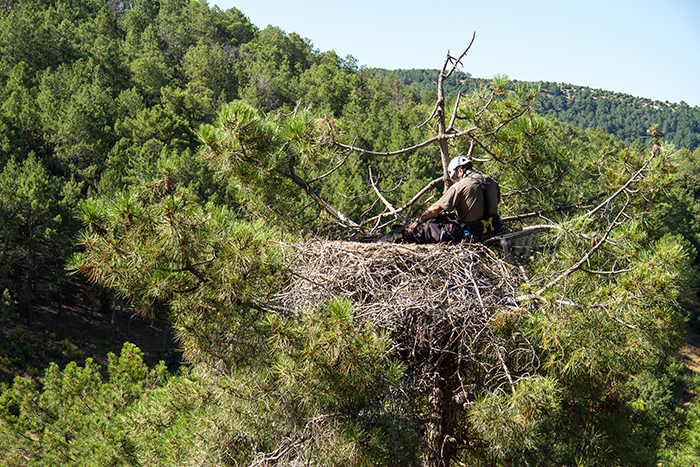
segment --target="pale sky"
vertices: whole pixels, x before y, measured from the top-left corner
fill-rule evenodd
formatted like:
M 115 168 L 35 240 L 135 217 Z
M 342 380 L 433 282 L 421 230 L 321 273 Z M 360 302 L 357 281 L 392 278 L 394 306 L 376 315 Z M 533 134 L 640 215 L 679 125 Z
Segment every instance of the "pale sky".
M 560 0 L 445 0 L 436 2 L 408 0 L 354 0 L 350 2 L 326 0 L 208 0 L 224 10 L 235 6 L 261 30 L 268 25 L 278 26 L 288 34 L 294 32 L 310 40 L 316 50 L 323 52 L 332 50 L 342 57 L 353 55 L 361 66 L 391 69 L 441 68 L 448 51 L 458 56 L 468 45 L 474 31 L 476 38 L 465 60 L 462 70 L 478 78 L 490 78 L 501 74 L 520 81 L 544 81 L 559 82 L 613 91 L 656 100 L 700 106 L 700 0 L 590 0 L 582 1 Z

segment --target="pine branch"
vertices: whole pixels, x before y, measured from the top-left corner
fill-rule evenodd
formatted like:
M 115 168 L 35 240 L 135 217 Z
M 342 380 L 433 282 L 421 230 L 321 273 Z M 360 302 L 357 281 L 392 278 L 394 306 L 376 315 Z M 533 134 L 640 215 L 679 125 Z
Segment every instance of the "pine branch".
M 594 214 L 607 205 L 613 200 L 621 193 L 626 190 L 629 185 L 634 182 L 637 178 L 646 168 L 658 153 L 659 152 L 652 152 L 650 157 L 636 173 L 621 187 L 607 199 L 595 208 L 588 213 L 587 216 L 589 218 Z
M 343 226 L 353 228 L 359 228 L 361 227 L 330 204 L 313 190 L 309 184 L 295 173 L 294 166 L 294 158 L 290 157 L 289 169 L 290 173 L 284 175 L 288 176 L 292 181 L 300 187 L 323 209 L 333 217 L 339 221 Z
M 307 182 L 309 185 L 313 183 L 321 180 L 327 177 L 336 171 L 345 164 L 349 156 L 352 152 L 353 151 L 349 150 L 348 151 L 343 159 L 334 167 L 324 174 Z
M 579 268 L 603 245 L 613 229 L 619 225 L 617 222 L 622 215 L 629 204 L 629 198 L 628 200 L 611 223 L 602 237 L 583 257 L 572 266 L 567 269 L 539 290 L 534 293 L 534 295 L 539 297 L 547 289 L 559 283 Z
M 559 212 L 571 209 L 582 209 L 586 207 L 581 205 L 577 203 L 561 206 L 551 209 L 535 211 L 529 213 L 525 213 L 517 215 L 504 217 L 501 219 L 504 221 L 515 221 L 541 216 L 546 213 L 551 212 Z M 597 199 L 603 196 L 602 192 L 601 194 L 595 196 L 584 201 L 588 203 Z

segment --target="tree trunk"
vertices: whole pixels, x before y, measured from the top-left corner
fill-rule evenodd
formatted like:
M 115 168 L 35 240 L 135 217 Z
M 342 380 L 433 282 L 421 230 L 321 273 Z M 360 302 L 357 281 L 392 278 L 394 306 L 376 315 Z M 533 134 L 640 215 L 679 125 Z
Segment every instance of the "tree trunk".
M 29 266 L 27 276 L 27 281 L 25 285 L 26 289 L 26 301 L 28 321 L 28 325 L 30 328 L 33 324 L 33 305 L 32 303 L 37 275 L 36 262 L 36 255 L 34 249 L 30 247 L 28 254 L 29 258 Z
M 18 306 L 17 310 L 21 319 L 24 309 L 24 296 L 22 278 L 19 265 L 19 261 L 16 254 L 14 255 L 13 265 L 15 277 L 15 289 L 18 302 Z
M 436 112 L 438 136 L 443 136 L 446 134 L 445 111 L 444 81 L 445 77 L 445 71 L 449 62 L 449 54 L 438 77 L 438 96 L 436 106 Z M 450 160 L 449 149 L 447 139 L 443 138 L 439 138 L 438 143 L 440 149 L 444 178 L 444 190 L 445 192 L 453 182 L 449 179 L 448 168 Z
M 429 412 L 424 434 L 424 442 L 426 446 L 426 450 L 421 462 L 423 467 L 449 467 L 452 458 L 455 453 L 454 433 L 459 406 L 454 399 L 454 390 L 449 382 L 454 372 L 443 368 L 436 386 L 428 399 Z

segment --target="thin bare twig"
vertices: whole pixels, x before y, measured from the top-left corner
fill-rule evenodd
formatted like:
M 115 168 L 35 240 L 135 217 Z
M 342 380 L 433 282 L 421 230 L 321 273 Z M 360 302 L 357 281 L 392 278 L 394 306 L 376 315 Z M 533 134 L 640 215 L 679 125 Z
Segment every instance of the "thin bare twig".
M 603 194 L 600 194 L 588 199 L 583 202 L 585 204 L 577 203 L 561 206 L 552 209 L 536 211 L 517 215 L 501 217 L 504 222 L 522 220 L 524 219 L 541 216 L 549 212 L 558 212 L 567 210 L 572 209 L 582 209 L 586 207 L 586 204 L 603 196 Z
M 463 65 L 461 61 L 467 54 L 474 42 L 476 33 L 475 31 L 469 44 L 459 57 L 459 58 L 456 59 L 452 58 L 453 62 L 453 66 L 452 68 L 447 75 L 443 76 L 448 79 L 451 75 L 456 69 L 458 65 Z M 443 66 L 443 70 L 444 72 L 444 68 Z
M 454 131 L 454 124 L 457 117 L 457 115 L 458 107 L 462 97 L 462 95 L 461 91 L 459 91 L 457 97 L 453 110 L 451 120 L 446 130 L 446 133 L 450 133 L 450 132 Z

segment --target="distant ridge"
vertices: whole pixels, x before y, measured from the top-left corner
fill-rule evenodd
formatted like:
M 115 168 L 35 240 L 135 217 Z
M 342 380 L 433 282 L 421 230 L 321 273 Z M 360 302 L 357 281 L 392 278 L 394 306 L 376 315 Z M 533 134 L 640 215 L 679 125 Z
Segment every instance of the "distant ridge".
M 700 106 L 691 107 L 685 102 L 673 103 L 632 96 L 627 94 L 569 84 L 540 81 L 536 83 L 540 88 L 535 110 L 540 114 L 550 116 L 564 123 L 591 128 L 598 128 L 607 133 L 615 135 L 630 145 L 634 141 L 646 142 L 646 130 L 656 123 L 662 131 L 664 141 L 671 142 L 678 148 L 684 147 L 693 151 L 700 146 Z M 401 79 L 406 86 L 416 85 L 421 91 L 435 88 L 438 70 L 434 69 L 391 70 L 381 69 L 372 69 L 376 75 L 393 74 Z M 445 83 L 445 92 L 449 95 L 456 95 L 460 90 L 464 93 L 472 92 L 487 86 L 490 80 L 472 77 L 467 73 L 456 71 L 453 79 Z

